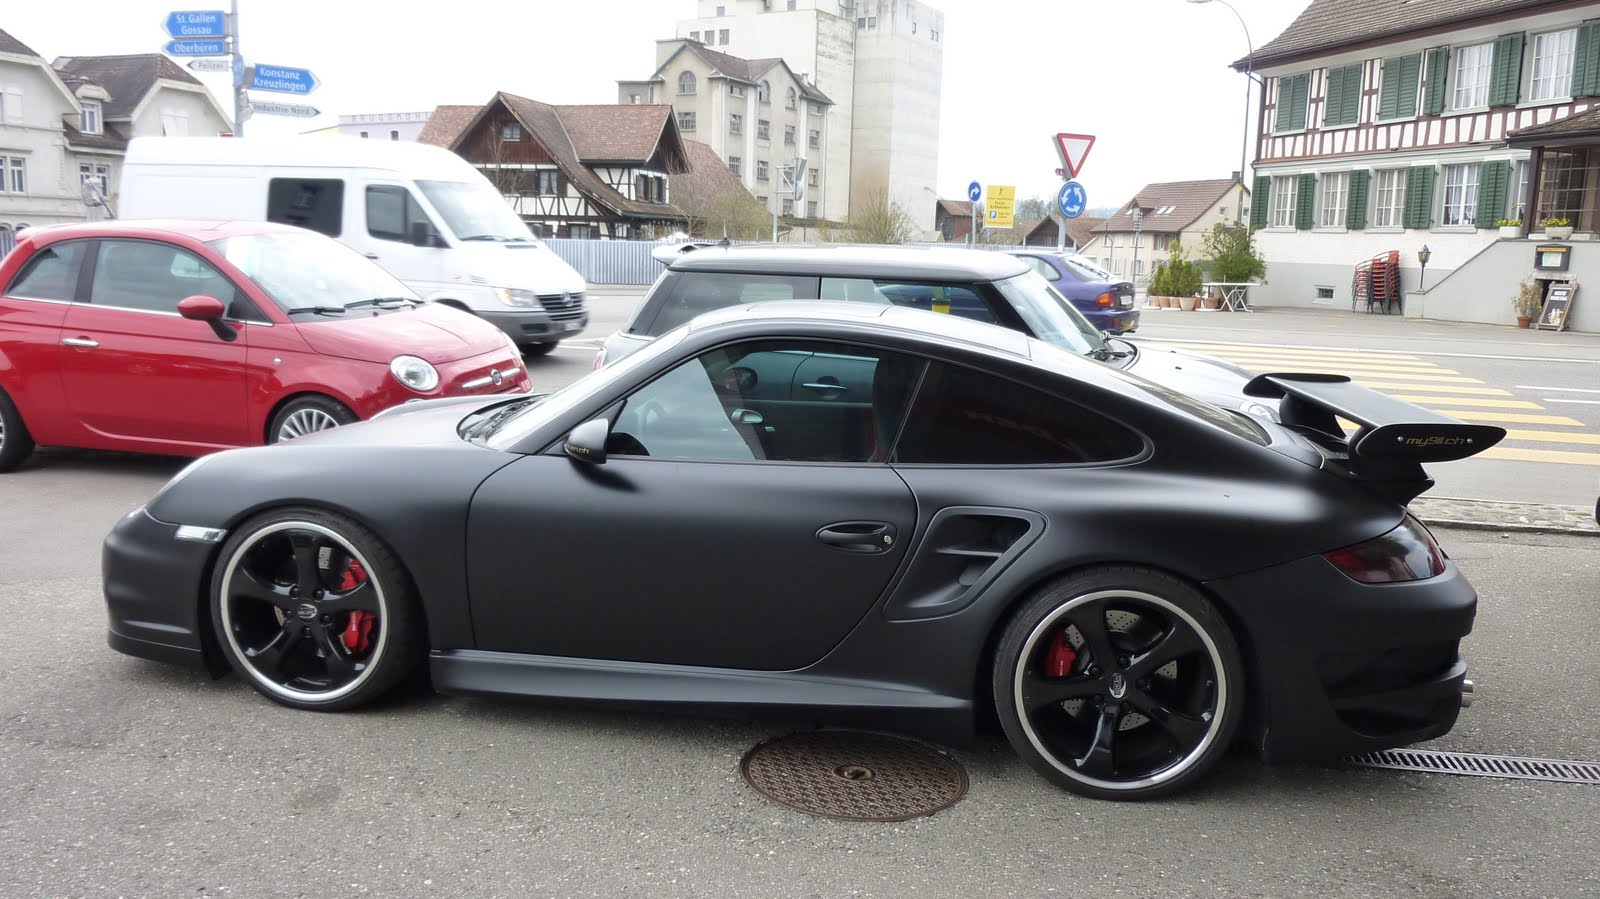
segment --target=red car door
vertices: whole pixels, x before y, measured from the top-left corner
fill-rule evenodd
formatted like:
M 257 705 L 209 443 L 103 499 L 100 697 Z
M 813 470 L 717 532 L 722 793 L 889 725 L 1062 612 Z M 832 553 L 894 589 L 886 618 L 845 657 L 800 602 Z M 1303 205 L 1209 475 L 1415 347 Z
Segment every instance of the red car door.
M 68 407 L 83 426 L 110 446 L 153 452 L 186 452 L 254 443 L 246 418 L 245 337 L 235 325 L 223 324 L 237 335 L 232 341 L 221 339 L 209 323 L 182 318 L 177 312 L 178 303 L 187 296 L 209 295 L 231 304 L 237 287 L 208 262 L 186 249 L 157 240 L 102 239 L 91 257 L 87 301 L 70 306 L 62 327 L 61 379 Z
M 70 442 L 76 435 L 75 426 L 64 412 L 57 367 L 62 351 L 60 328 L 79 284 L 80 265 L 89 242 L 68 240 L 41 246 L 9 276 L 9 284 L 0 284 L 0 389 L 4 389 L 19 411 L 33 438 L 41 443 Z

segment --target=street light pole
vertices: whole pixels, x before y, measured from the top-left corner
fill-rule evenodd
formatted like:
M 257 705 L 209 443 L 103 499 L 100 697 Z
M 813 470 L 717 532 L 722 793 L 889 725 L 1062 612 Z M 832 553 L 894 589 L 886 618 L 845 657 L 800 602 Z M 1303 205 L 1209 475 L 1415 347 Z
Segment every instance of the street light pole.
M 1235 215 L 1235 227 L 1242 225 L 1242 210 L 1245 193 L 1245 178 L 1251 107 L 1250 99 L 1253 77 L 1253 43 L 1246 24 L 1241 14 L 1226 0 L 1187 0 L 1187 2 L 1198 4 L 1217 2 L 1228 8 L 1236 16 L 1244 32 L 1247 44 L 1246 90 L 1244 112 L 1244 125 L 1241 143 L 1241 163 L 1239 171 L 1239 202 L 1236 206 Z

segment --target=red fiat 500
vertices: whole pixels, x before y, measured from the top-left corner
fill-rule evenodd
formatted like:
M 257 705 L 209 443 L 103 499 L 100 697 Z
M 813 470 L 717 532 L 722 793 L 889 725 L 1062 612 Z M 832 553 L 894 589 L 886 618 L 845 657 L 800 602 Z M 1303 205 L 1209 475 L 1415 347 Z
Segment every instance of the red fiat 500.
M 502 331 L 463 311 L 424 302 L 382 268 L 337 241 L 306 229 L 274 224 L 170 221 L 62 225 L 30 229 L 0 264 L 0 472 L 16 467 L 37 444 L 195 456 L 230 447 L 270 443 L 365 418 L 410 399 L 526 391 L 531 387 L 520 354 Z

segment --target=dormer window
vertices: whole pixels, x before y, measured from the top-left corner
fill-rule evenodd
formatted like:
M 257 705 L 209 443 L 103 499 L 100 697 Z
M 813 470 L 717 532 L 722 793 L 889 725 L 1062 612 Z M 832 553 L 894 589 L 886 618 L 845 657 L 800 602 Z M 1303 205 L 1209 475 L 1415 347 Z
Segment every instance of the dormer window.
M 82 114 L 80 131 L 85 134 L 102 134 L 101 104 L 97 101 L 81 100 Z

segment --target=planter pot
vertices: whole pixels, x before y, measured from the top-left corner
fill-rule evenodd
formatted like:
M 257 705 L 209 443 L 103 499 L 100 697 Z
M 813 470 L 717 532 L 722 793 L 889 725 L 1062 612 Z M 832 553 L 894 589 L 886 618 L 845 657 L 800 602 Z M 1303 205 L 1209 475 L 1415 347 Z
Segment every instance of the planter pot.
M 1566 240 L 1570 239 L 1573 232 L 1573 226 L 1565 227 L 1546 227 L 1546 235 L 1553 240 Z
M 1517 316 L 1516 320 L 1518 328 L 1526 329 L 1530 328 L 1532 323 L 1532 317 Z
M 1222 308 L 1222 300 L 1218 297 L 1204 297 L 1201 301 L 1202 308 L 1209 310 L 1217 310 Z
M 1505 239 L 1514 239 L 1520 237 L 1520 226 L 1500 226 L 1498 229 L 1498 237 Z
M 1199 298 L 1191 296 L 1179 298 L 1180 308 L 1184 311 L 1193 311 L 1196 307 Z
M 1168 298 L 1160 295 L 1151 296 L 1151 302 L 1158 308 L 1168 308 Z

